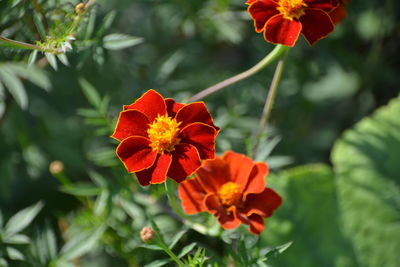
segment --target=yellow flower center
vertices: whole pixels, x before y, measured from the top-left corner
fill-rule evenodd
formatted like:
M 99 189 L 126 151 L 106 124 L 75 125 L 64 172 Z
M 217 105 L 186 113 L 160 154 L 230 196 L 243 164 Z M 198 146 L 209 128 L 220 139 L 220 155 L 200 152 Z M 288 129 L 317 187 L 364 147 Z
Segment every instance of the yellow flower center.
M 242 198 L 242 191 L 240 187 L 236 183 L 232 182 L 227 182 L 222 186 L 218 192 L 218 195 L 223 205 L 230 206 L 237 206 L 241 204 Z
M 178 144 L 180 140 L 177 136 L 179 132 L 179 126 L 182 122 L 177 122 L 176 119 L 172 118 L 167 115 L 158 115 L 156 119 L 149 125 L 149 129 L 147 131 L 148 136 L 151 142 L 150 146 L 152 147 L 153 151 L 157 151 L 159 153 L 163 154 L 165 151 L 170 152 L 174 150 L 174 146 Z
M 305 14 L 304 8 L 308 6 L 307 5 L 304 1 L 305 0 L 280 0 L 277 9 L 283 16 L 285 18 L 291 20 L 293 20 L 293 18 L 299 19 L 301 16 Z

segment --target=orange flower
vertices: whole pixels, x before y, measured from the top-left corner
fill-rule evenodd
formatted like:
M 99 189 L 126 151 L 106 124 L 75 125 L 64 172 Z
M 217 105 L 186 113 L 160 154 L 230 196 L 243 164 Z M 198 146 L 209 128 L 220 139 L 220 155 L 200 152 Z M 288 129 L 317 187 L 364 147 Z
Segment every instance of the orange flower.
M 153 90 L 149 90 L 133 104 L 125 106 L 119 117 L 115 130 L 112 137 L 121 142 L 117 148 L 117 155 L 130 173 L 135 173 L 141 185 L 146 185 L 165 182 L 167 176 L 177 182 L 181 182 L 200 167 L 202 159 L 210 159 L 215 157 L 215 138 L 219 131 L 218 127 L 214 126 L 212 118 L 203 102 L 198 102 L 187 104 L 176 103 L 172 98 L 164 99 L 160 94 Z
M 325 37 L 334 30 L 334 25 L 330 17 L 329 13 L 336 8 L 338 4 L 338 0 L 249 0 L 245 3 L 248 4 L 248 11 L 254 21 L 255 30 L 259 33 L 264 32 L 264 37 L 266 41 L 276 44 L 280 44 L 288 46 L 294 46 L 300 34 L 303 34 L 308 43 L 312 45 L 320 39 Z
M 282 199 L 274 190 L 265 187 L 265 177 L 268 173 L 268 168 L 266 164 L 261 162 L 256 163 L 244 155 L 228 151 L 222 157 L 204 161 L 202 167 L 197 170 L 194 179 L 183 181 L 179 186 L 178 190 L 180 198 L 182 202 L 182 206 L 186 213 L 193 214 L 206 211 L 215 216 L 223 228 L 228 229 L 232 229 L 238 227 L 241 223 L 249 225 L 249 231 L 254 234 L 260 234 L 264 228 L 263 218 L 270 217 L 275 210 L 281 205 Z

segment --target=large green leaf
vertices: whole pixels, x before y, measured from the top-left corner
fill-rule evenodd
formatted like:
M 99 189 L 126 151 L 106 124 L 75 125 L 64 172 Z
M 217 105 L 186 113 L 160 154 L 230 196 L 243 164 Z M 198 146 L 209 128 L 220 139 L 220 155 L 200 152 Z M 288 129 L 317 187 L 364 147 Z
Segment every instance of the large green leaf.
M 332 158 L 337 176 L 338 197 L 343 217 L 344 228 L 347 235 L 351 239 L 359 261 L 364 266 L 377 266 L 394 267 L 399 266 L 400 236 L 400 111 L 400 98 L 396 98 L 387 106 L 380 109 L 371 116 L 358 123 L 353 129 L 346 132 L 343 137 L 336 144 L 333 151 Z
M 283 254 L 276 258 L 268 259 L 274 266 L 323 267 L 355 266 L 349 243 L 342 235 L 339 222 L 334 179 L 332 169 L 325 165 L 317 164 L 294 168 L 268 177 L 268 185 L 275 189 L 283 198 L 283 204 L 273 216 L 266 220 L 266 227 L 262 237 L 263 245 L 274 246 L 291 241 L 294 243 Z

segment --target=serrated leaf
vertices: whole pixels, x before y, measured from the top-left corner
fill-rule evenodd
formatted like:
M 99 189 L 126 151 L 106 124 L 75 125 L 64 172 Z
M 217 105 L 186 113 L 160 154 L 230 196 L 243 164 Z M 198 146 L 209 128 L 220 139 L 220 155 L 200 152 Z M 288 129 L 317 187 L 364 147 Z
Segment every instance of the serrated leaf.
M 10 218 L 5 227 L 5 236 L 7 237 L 19 232 L 26 228 L 32 221 L 37 215 L 43 207 L 45 205 L 41 201 L 37 203 L 36 204 L 22 210 L 17 213 Z
M 344 232 L 352 242 L 353 247 L 362 266 L 375 267 L 383 266 L 394 267 L 399 265 L 400 237 L 400 166 L 399 162 L 400 156 L 400 97 L 393 100 L 386 106 L 379 109 L 371 116 L 364 119 L 355 125 L 353 129 L 346 131 L 342 138 L 335 144 L 332 155 L 332 159 L 337 177 L 338 196 L 342 217 Z
M 0 79 L 5 86 L 16 101 L 18 104 L 22 109 L 26 109 L 28 105 L 28 97 L 22 82 L 20 80 L 14 73 L 4 68 L 0 68 Z
M 17 234 L 9 236 L 3 239 L 4 243 L 11 244 L 29 244 L 30 240 L 28 236 L 20 234 Z
M 158 267 L 163 266 L 172 261 L 169 259 L 160 259 L 162 260 L 157 260 L 152 262 L 152 263 L 147 264 L 143 267 Z
M 6 249 L 8 257 L 13 260 L 17 260 L 21 261 L 25 260 L 25 258 L 23 254 L 18 250 L 12 247 L 7 247 Z
M 95 247 L 98 241 L 104 232 L 106 228 L 105 226 L 101 226 L 92 233 L 82 233 L 78 236 L 76 236 L 71 239 L 65 244 L 61 250 L 60 255 L 60 259 L 67 261 L 75 259 L 83 255 L 88 252 Z
M 177 233 L 172 240 L 169 246 L 169 249 L 173 249 L 174 247 L 179 241 L 187 231 L 186 229 L 184 230 L 183 230 Z
M 46 58 L 51 67 L 55 70 L 59 69 L 58 68 L 57 60 L 54 54 L 46 52 L 45 55 Z
M 84 183 L 76 183 L 72 185 L 65 185 L 60 188 L 60 189 L 62 192 L 77 196 L 95 196 L 99 194 L 100 194 L 101 190 L 102 189 L 97 187 L 92 184 Z
M 182 249 L 178 256 L 178 258 L 182 258 L 183 257 L 187 254 L 192 251 L 197 244 L 196 243 L 192 243 L 188 245 L 183 248 Z
M 110 50 L 118 50 L 130 47 L 136 45 L 137 45 L 143 42 L 143 38 L 141 37 L 137 37 L 119 33 L 112 33 L 114 34 L 110 34 L 103 37 L 103 47 Z
M 101 104 L 101 98 L 95 87 L 91 85 L 88 81 L 82 78 L 81 78 L 78 80 L 84 94 L 91 105 L 97 108 L 99 108 Z

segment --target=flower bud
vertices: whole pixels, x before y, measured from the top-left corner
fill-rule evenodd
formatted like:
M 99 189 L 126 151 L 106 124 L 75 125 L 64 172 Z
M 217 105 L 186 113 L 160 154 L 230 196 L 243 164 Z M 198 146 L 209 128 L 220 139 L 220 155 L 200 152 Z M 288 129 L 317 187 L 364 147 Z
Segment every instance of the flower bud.
M 85 4 L 84 3 L 80 3 L 76 5 L 75 7 L 75 11 L 78 15 L 79 14 L 83 12 L 85 8 Z
M 63 172 L 64 168 L 64 166 L 63 162 L 62 162 L 58 160 L 54 160 L 56 161 L 52 161 L 49 166 L 49 170 L 52 175 L 56 175 L 62 172 Z
M 155 234 L 154 230 L 149 227 L 143 227 L 140 233 L 140 235 L 141 239 L 145 242 L 149 242 L 150 241 L 154 238 Z

